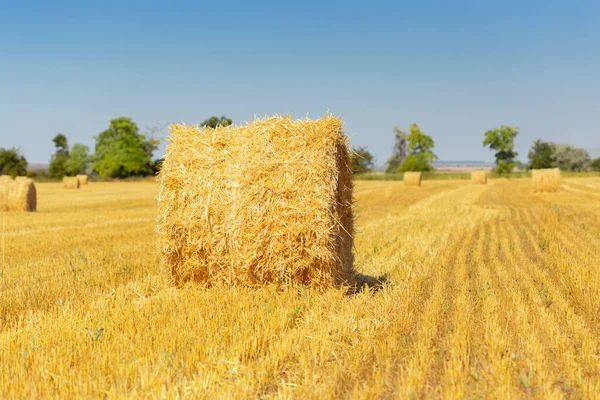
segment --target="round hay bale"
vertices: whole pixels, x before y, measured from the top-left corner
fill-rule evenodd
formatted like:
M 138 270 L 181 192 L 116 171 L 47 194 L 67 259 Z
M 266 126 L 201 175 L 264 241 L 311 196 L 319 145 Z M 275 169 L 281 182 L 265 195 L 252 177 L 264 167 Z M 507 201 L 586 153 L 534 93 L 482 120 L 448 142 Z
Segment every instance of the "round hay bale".
M 560 188 L 560 170 L 557 168 L 553 168 L 551 169 L 536 169 L 532 170 L 532 179 L 533 191 L 534 193 L 549 192 L 559 192 Z
M 15 181 L 18 182 L 25 182 L 29 180 L 30 179 L 26 176 L 17 176 L 16 178 L 15 176 Z
M 159 176 L 160 185 L 157 226 L 163 263 L 177 284 L 193 281 L 208 284 L 256 286 L 271 282 L 280 283 L 291 281 L 319 287 L 332 287 L 350 277 L 353 272 L 353 246 L 354 226 L 352 198 L 353 188 L 348 139 L 343 133 L 341 119 L 329 116 L 318 120 L 294 120 L 289 117 L 276 117 L 257 120 L 246 126 L 203 128 L 175 124 L 170 126 L 171 133 L 169 143 Z
M 34 181 L 25 177 L 25 179 L 17 180 L 11 184 L 15 186 L 11 191 L 10 211 L 36 211 L 37 207 L 37 196 Z
M 403 178 L 405 186 L 421 186 L 421 172 L 405 172 Z
M 78 174 L 80 175 L 76 175 L 76 177 L 79 181 L 80 185 L 87 185 L 88 183 L 88 175 L 82 174 Z
M 80 185 L 80 182 L 77 177 L 64 177 L 63 180 L 63 187 L 66 189 L 79 189 Z
M 471 172 L 471 182 L 475 184 L 486 184 L 487 182 L 487 175 L 485 171 L 475 171 Z
M 14 179 L 10 176 L 8 175 L 1 175 L 0 178 L 0 182 L 7 181 L 11 181 Z

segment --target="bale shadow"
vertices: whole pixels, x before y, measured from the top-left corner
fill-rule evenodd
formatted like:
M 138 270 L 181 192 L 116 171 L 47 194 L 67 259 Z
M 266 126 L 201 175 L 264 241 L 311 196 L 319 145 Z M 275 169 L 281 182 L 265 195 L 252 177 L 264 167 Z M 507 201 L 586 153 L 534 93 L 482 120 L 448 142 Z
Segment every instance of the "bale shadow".
M 346 280 L 345 285 L 348 289 L 347 290 L 346 295 L 351 296 L 361 292 L 366 289 L 373 293 L 374 293 L 382 289 L 387 284 L 392 283 L 387 273 L 377 277 L 372 276 L 359 273 L 355 273 Z

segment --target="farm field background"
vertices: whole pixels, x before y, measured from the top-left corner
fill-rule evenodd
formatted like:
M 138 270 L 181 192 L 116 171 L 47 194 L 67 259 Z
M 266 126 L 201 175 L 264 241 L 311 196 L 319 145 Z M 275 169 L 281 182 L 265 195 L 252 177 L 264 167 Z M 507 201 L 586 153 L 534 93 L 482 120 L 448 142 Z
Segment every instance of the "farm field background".
M 492 179 L 485 185 L 474 185 L 465 180 L 424 181 L 421 188 L 405 187 L 402 182 L 358 181 L 355 188 L 357 221 L 356 266 L 359 273 L 381 279 L 384 285 L 350 295 L 345 289 L 324 291 L 293 285 L 283 288 L 173 288 L 161 271 L 154 232 L 158 184 L 151 182 L 92 183 L 79 190 L 66 191 L 57 183 L 37 183 L 38 213 L 2 213 L 2 266 L 0 278 L 0 398 L 196 397 L 393 398 L 445 397 L 544 398 L 599 398 L 600 390 L 600 178 L 563 178 L 560 194 L 531 194 L 531 179 Z

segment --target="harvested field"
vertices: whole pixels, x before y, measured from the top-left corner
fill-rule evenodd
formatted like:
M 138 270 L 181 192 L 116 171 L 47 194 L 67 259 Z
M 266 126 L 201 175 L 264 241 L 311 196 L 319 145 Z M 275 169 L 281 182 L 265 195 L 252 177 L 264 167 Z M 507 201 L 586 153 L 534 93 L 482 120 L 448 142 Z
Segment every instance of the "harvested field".
M 177 288 L 171 285 L 160 264 L 155 232 L 157 183 L 96 183 L 81 191 L 65 191 L 61 183 L 37 183 L 38 213 L 2 213 L 4 250 L 0 288 L 0 398 L 280 398 L 599 398 L 600 324 L 598 302 L 600 293 L 600 235 L 599 178 L 562 178 L 560 193 L 531 193 L 531 179 L 492 179 L 485 185 L 474 185 L 467 181 L 429 181 L 418 191 L 399 182 L 360 181 L 356 183 L 356 268 L 367 282 L 379 277 L 381 284 L 351 295 L 344 288 L 324 290 L 296 284 L 230 288 L 193 285 Z

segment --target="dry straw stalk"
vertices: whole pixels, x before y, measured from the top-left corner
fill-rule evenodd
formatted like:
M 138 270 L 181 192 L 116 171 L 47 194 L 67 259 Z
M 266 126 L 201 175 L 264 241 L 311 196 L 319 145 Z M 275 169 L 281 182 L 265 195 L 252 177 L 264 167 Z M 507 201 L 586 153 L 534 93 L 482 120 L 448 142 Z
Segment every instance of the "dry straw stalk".
M 80 186 L 80 182 L 78 178 L 76 177 L 63 177 L 63 187 L 66 189 L 78 189 Z
M 195 126 L 171 125 L 170 143 L 159 175 L 160 189 L 157 227 L 163 261 L 178 284 L 191 280 L 208 284 L 243 285 L 253 286 L 271 282 L 293 281 L 314 286 L 328 287 L 338 284 L 353 273 L 353 240 L 352 175 L 347 137 L 343 134 L 341 119 L 330 116 L 317 120 L 294 120 L 289 117 L 273 117 L 255 121 L 246 126 L 200 128 Z
M 485 171 L 475 171 L 471 172 L 471 182 L 477 184 L 486 184 L 487 182 L 487 175 Z
M 533 193 L 548 192 L 558 192 L 560 188 L 560 171 L 557 167 L 552 169 L 542 169 L 532 170 Z
M 421 172 L 405 172 L 403 177 L 404 183 L 407 186 L 421 186 Z
M 84 174 L 78 174 L 80 175 L 76 175 L 76 177 L 79 181 L 80 185 L 87 185 L 88 183 L 88 175 Z
M 36 211 L 37 205 L 37 196 L 34 182 L 30 179 L 26 178 L 21 180 L 3 179 L 0 180 L 0 211 Z

